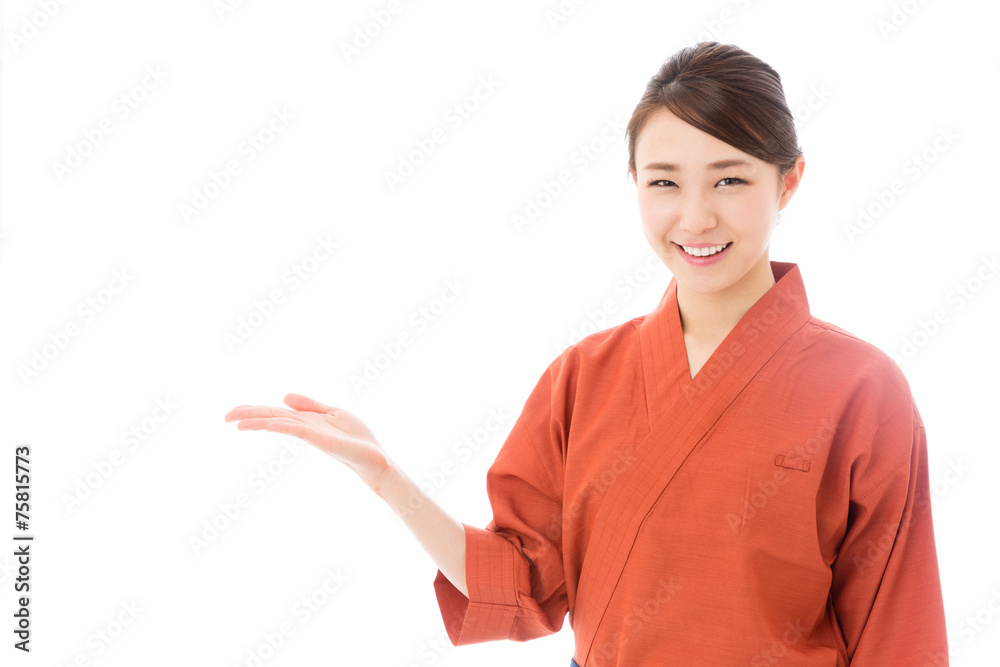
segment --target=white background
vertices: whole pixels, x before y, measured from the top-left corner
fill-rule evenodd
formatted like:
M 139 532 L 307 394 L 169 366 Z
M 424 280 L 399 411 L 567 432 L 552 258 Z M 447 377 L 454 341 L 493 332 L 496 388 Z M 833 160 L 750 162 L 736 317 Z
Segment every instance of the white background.
M 1000 280 L 983 264 L 998 251 L 995 2 L 624 2 L 540 3 L 403 2 L 385 27 L 371 21 L 387 2 L 241 2 L 102 2 L 5 2 L 3 20 L 0 284 L 3 498 L 11 519 L 0 553 L 3 664 L 243 665 L 286 620 L 296 631 L 264 665 L 569 665 L 572 629 L 527 643 L 497 642 L 454 648 L 447 641 L 431 584 L 437 569 L 396 516 L 341 464 L 309 446 L 280 463 L 289 435 L 239 431 L 222 417 L 238 404 L 280 405 L 285 392 L 302 393 L 359 414 L 403 468 L 459 520 L 483 527 L 491 518 L 484 477 L 530 390 L 574 332 L 607 328 L 654 309 L 670 279 L 642 236 L 622 131 L 604 143 L 605 124 L 626 121 L 661 61 L 700 38 L 735 43 L 780 72 L 807 161 L 804 179 L 772 241 L 770 259 L 799 263 L 813 313 L 898 356 L 927 427 L 934 516 L 953 665 L 987 665 L 1000 651 L 998 550 L 996 337 Z M 32 654 L 13 650 L 13 448 L 32 447 Z M 573 182 L 520 231 L 512 221 L 561 169 L 572 170 Z M 437 127 L 447 138 L 396 188 L 385 180 Z M 402 332 L 412 340 L 360 391 L 351 380 Z M 225 341 L 276 288 L 285 298 L 238 346 Z M 320 589 L 329 571 L 341 574 L 339 589 L 303 623 L 293 605 Z M 906 187 L 858 236 L 847 231 L 896 179 Z M 441 296 L 449 280 L 464 287 L 425 330 L 409 318 Z M 492 409 L 510 416 L 470 457 L 455 445 L 485 429 Z M 223 188 L 209 185 L 230 159 L 241 167 Z M 366 26 L 376 35 L 350 58 L 343 51 Z M 109 646 L 96 638 L 120 618 L 131 621 Z M 267 133 L 276 108 L 295 116 L 279 132 Z M 243 492 L 251 501 L 229 522 L 222 512 Z M 182 215 L 207 188 L 213 196 L 197 215 Z M 301 265 L 314 270 L 297 286 L 282 277 Z M 451 106 L 476 106 L 460 124 L 449 122 Z M 642 286 L 631 295 L 615 288 L 627 275 Z M 157 401 L 174 403 L 172 414 L 155 422 Z M 481 77 L 498 82 L 494 91 L 474 97 Z M 339 245 L 313 262 L 319 238 Z M 134 448 L 121 438 L 132 428 L 146 429 Z M 248 136 L 268 142 L 249 159 Z M 608 298 L 615 308 L 603 321 L 594 315 Z M 971 301 L 954 298 L 964 285 L 978 289 Z M 87 299 L 104 300 L 96 316 L 87 315 Z M 927 153 L 927 168 L 914 170 L 912 158 Z M 260 486 L 259 468 L 279 472 Z M 227 525 L 208 541 L 206 524 Z M 939 310 L 944 324 L 923 332 Z M 949 127 L 956 140 L 933 143 Z

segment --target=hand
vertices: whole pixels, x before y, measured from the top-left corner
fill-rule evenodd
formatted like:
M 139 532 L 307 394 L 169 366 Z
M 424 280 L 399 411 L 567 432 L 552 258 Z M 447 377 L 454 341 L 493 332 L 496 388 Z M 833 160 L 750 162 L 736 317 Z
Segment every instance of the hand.
M 291 393 L 284 396 L 284 401 L 291 409 L 275 407 L 239 405 L 226 414 L 225 421 L 238 420 L 238 430 L 263 430 L 290 434 L 308 442 L 351 468 L 371 487 L 376 480 L 388 470 L 390 461 L 384 450 L 377 442 L 371 430 L 357 417 L 344 409 L 331 407 L 302 395 Z

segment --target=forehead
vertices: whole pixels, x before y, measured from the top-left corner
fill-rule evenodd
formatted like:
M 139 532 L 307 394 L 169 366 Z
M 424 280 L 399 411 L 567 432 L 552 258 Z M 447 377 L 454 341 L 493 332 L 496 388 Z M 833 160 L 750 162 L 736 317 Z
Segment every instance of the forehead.
M 668 162 L 693 168 L 703 166 L 711 162 L 726 159 L 741 159 L 758 166 L 760 160 L 685 122 L 664 107 L 653 112 L 649 117 L 638 137 L 636 147 L 636 165 L 641 170 L 647 162 Z

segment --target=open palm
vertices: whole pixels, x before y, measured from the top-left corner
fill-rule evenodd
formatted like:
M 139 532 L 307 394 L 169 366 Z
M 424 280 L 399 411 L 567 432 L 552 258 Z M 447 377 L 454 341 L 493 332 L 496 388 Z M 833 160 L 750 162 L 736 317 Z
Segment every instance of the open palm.
M 234 408 L 225 415 L 225 421 L 238 421 L 238 430 L 264 430 L 289 434 L 306 441 L 350 467 L 367 483 L 378 478 L 388 467 L 388 457 L 376 440 L 371 430 L 357 417 L 344 409 L 328 406 L 315 400 L 299 394 L 289 393 L 283 399 L 290 409 L 280 407 L 241 405 Z

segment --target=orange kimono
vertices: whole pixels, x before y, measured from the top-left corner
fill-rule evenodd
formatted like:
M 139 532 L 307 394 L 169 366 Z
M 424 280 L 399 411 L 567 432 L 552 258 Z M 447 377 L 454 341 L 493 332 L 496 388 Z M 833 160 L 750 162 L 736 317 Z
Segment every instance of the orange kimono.
M 494 519 L 483 529 L 465 524 L 469 597 L 463 596 L 439 570 L 433 584 L 447 632 L 454 645 L 505 639 L 524 641 L 559 631 L 568 612 L 575 639 L 574 661 L 581 667 L 696 665 L 912 667 L 948 665 L 948 646 L 931 515 L 925 430 L 902 372 L 886 354 L 837 327 L 811 316 L 797 264 L 770 262 L 776 284 L 754 304 L 692 380 L 689 373 L 673 279 L 655 311 L 591 335 L 562 352 L 542 374 L 486 477 Z

